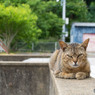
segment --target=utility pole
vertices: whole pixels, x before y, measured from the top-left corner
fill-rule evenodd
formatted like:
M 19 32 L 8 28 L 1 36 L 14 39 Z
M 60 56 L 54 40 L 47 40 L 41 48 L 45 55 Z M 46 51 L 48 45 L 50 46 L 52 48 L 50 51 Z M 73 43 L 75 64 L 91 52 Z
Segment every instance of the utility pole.
M 66 0 L 61 0 L 62 10 L 62 18 L 65 22 L 65 23 L 62 27 L 62 40 L 65 41 L 66 28 Z M 58 2 L 59 2 L 59 0 L 55 0 Z
M 62 0 L 62 2 L 61 2 L 63 7 L 62 10 L 62 18 L 65 22 L 66 24 L 66 0 Z M 62 28 L 62 40 L 65 41 L 65 35 L 66 29 L 66 25 L 64 24 Z

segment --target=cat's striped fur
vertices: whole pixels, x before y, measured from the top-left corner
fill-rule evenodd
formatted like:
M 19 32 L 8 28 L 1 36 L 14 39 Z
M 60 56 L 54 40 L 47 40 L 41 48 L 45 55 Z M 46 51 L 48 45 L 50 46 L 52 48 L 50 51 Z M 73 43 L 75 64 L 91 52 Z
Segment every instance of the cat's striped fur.
M 49 64 L 51 69 L 52 69 L 56 77 L 63 78 L 72 78 L 83 79 L 89 77 L 90 73 L 90 68 L 89 63 L 87 59 L 87 55 L 86 50 L 89 40 L 88 38 L 86 41 L 85 41 L 81 44 L 76 43 L 70 44 L 66 44 L 65 42 L 61 41 L 59 42 L 61 49 L 55 51 L 51 57 L 50 64 Z

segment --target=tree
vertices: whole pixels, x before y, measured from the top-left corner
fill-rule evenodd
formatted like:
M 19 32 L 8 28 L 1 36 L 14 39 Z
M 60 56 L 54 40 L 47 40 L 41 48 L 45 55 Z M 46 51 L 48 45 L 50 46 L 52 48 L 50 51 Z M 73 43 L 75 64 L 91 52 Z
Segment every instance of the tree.
M 82 22 L 87 21 L 87 16 L 88 12 L 86 3 L 82 0 L 74 0 L 70 1 L 72 0 L 67 0 L 67 17 L 69 17 L 71 21 L 74 21 L 72 22 L 77 21 L 81 21 Z
M 10 6 L 6 7 L 5 6 L 4 4 L 0 4 L 0 35 L 1 39 L 5 42 L 9 52 L 10 48 L 12 42 L 14 38 L 17 34 L 21 34 L 24 35 L 25 37 L 25 34 L 30 34 L 28 33 L 32 34 L 31 36 L 31 40 L 33 36 L 35 39 L 35 36 L 33 35 L 38 34 L 38 36 L 41 32 L 41 30 L 37 28 L 36 24 L 37 18 L 37 17 L 33 12 L 31 15 L 31 10 L 28 5 L 24 5 L 24 4 L 17 7 Z M 23 40 L 23 36 L 21 37 Z
M 59 39 L 61 34 L 62 34 L 62 26 L 64 23 L 64 22 L 60 16 L 58 15 L 60 15 L 59 10 L 60 7 L 61 9 L 60 5 L 61 4 L 56 2 L 56 1 L 49 0 L 51 1 L 47 0 L 46 1 L 44 0 L 33 0 L 35 1 L 27 0 L 1 0 L 0 2 L 4 3 L 6 7 L 7 6 L 11 6 L 9 5 L 18 6 L 18 4 L 24 4 L 22 3 L 27 4 L 31 7 L 31 9 L 37 16 L 38 17 L 37 22 L 37 27 L 41 29 L 42 32 L 40 37 L 38 38 L 41 39 L 48 39 L 49 37 L 53 37 L 55 38 L 56 36 L 56 39 Z
M 87 5 L 90 6 L 91 2 L 95 0 L 83 0 L 86 1 Z
M 61 2 L 57 2 L 54 0 L 41 0 L 41 2 L 38 1 L 35 6 L 31 3 L 33 2 L 30 3 L 31 9 L 33 9 L 38 16 L 39 19 L 37 20 L 38 24 L 38 27 L 43 31 L 42 33 L 44 36 L 46 31 L 46 35 L 47 35 L 49 36 L 45 36 L 45 38 L 44 39 L 48 37 L 50 36 L 54 37 L 58 37 L 59 38 L 62 33 L 62 24 L 63 26 L 62 19 L 62 9 Z M 86 3 L 82 0 L 67 0 L 66 7 L 66 18 L 67 16 L 70 20 L 70 24 L 67 27 L 70 35 L 70 31 L 71 25 L 73 22 L 87 22 L 88 20 L 87 18 L 88 12 Z M 57 16 L 56 20 L 55 17 L 52 16 L 56 15 Z M 53 24 L 48 23 L 50 22 Z M 53 13 L 52 14 L 52 15 L 49 14 Z M 66 40 L 69 41 L 69 39 Z M 56 23 L 56 25 L 54 24 Z M 50 27 L 51 25 L 51 29 Z M 55 23 L 54 22 L 55 20 Z M 54 28 L 55 27 L 57 28 Z M 56 33 L 53 33 L 54 32 Z
M 60 13 L 59 12 L 61 8 L 60 5 L 60 3 L 58 3 L 55 1 L 46 1 L 48 2 L 44 1 L 41 0 L 39 3 L 39 1 L 34 4 L 35 3 L 31 2 L 29 3 L 31 8 L 32 10 L 33 8 L 33 11 L 37 14 L 38 18 L 37 23 L 38 27 L 42 30 L 42 33 L 40 37 L 38 38 L 43 39 L 49 39 L 51 37 L 55 38 L 57 41 L 59 39 L 61 34 L 62 34 L 62 26 L 64 23 L 64 22 L 60 16 L 59 17 Z
M 49 39 L 49 37 L 52 37 L 58 40 L 59 39 L 61 34 L 62 34 L 62 26 L 64 23 L 64 21 L 62 19 L 62 7 L 60 3 L 62 2 L 56 2 L 56 0 L 1 0 L 0 3 L 1 1 L 5 2 L 5 4 L 6 6 L 11 5 L 17 6 L 19 4 L 26 3 L 24 4 L 29 4 L 31 9 L 37 16 L 38 17 L 37 22 L 37 27 L 38 27 L 42 30 L 41 37 L 40 35 L 39 39 Z M 92 16 L 92 15 L 88 13 L 87 5 L 86 4 L 84 0 L 65 0 L 67 1 L 66 6 L 66 18 L 67 16 L 70 20 L 70 24 L 67 27 L 70 35 L 70 31 L 71 25 L 73 22 L 87 22 L 89 17 L 89 20 Z M 69 36 L 68 39 L 65 41 L 69 41 Z M 87 1 L 89 0 L 85 0 Z
M 90 6 L 89 4 L 89 8 L 88 21 L 91 22 L 95 22 L 95 1 L 93 2 L 91 2 Z

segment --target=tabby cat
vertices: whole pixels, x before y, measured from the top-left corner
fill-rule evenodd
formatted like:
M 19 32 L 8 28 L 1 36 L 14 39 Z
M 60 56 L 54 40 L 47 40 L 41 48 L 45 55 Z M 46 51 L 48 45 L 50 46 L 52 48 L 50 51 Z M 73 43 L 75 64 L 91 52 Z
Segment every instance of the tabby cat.
M 88 45 L 89 39 L 85 40 L 82 44 L 75 43 L 69 44 L 64 43 L 66 42 L 60 41 L 59 42 L 61 49 L 55 51 L 51 57 L 49 65 L 51 70 L 52 69 L 53 71 L 55 76 L 59 78 L 72 79 L 74 78 L 79 79 L 84 79 L 88 77 L 89 77 L 90 73 L 90 67 L 89 63 L 87 59 L 87 56 L 86 49 Z

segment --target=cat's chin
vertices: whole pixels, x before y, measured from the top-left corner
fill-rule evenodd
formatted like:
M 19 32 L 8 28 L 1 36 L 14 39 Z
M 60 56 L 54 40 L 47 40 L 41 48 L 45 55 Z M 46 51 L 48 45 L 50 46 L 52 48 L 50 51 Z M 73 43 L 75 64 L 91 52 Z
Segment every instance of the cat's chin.
M 80 67 L 78 66 L 72 66 L 70 67 L 76 68 Z
M 70 66 L 70 67 L 74 68 L 78 68 L 80 66 L 78 65 L 73 65 L 69 64 Z

